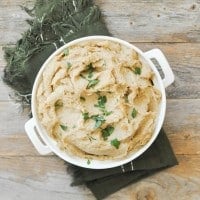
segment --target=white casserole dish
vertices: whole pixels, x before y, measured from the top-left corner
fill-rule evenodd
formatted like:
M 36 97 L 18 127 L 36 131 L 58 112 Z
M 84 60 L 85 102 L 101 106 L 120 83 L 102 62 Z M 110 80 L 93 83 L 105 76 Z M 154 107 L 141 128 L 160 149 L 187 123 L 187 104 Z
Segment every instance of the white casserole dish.
M 127 42 L 117 38 L 105 36 L 90 36 L 75 40 L 66 44 L 54 52 L 46 61 L 43 65 L 38 73 L 33 87 L 32 96 L 32 102 L 31 106 L 33 118 L 28 121 L 25 125 L 25 129 L 28 136 L 33 144 L 37 150 L 41 155 L 45 155 L 54 152 L 58 156 L 64 160 L 72 164 L 82 167 L 94 169 L 103 169 L 110 168 L 122 165 L 136 158 L 146 151 L 151 145 L 154 141 L 158 135 L 163 123 L 165 115 L 166 107 L 166 99 L 165 88 L 172 84 L 174 80 L 174 76 L 172 71 L 165 57 L 162 52 L 158 49 L 154 49 L 147 52 L 143 52 L 139 49 L 133 45 Z M 138 151 L 130 153 L 127 157 L 119 160 L 92 160 L 90 164 L 88 164 L 86 159 L 75 156 L 70 155 L 66 152 L 62 151 L 57 145 L 56 141 L 51 138 L 42 126 L 37 116 L 36 107 L 36 94 L 39 83 L 44 69 L 52 59 L 54 57 L 58 54 L 62 52 L 65 48 L 83 41 L 87 41 L 90 40 L 107 40 L 116 42 L 126 46 L 133 49 L 137 52 L 139 56 L 141 61 L 147 63 L 152 70 L 155 74 L 154 84 L 160 91 L 162 96 L 160 104 L 159 111 L 156 121 L 156 125 L 155 130 L 149 142 L 140 149 Z M 165 77 L 162 79 L 157 69 L 151 60 L 152 59 L 156 59 L 160 66 Z

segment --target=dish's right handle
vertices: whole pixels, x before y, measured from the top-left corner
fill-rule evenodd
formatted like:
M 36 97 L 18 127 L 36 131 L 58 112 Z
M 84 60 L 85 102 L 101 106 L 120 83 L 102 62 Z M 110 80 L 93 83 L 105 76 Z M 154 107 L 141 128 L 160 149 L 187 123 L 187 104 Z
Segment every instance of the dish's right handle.
M 153 49 L 144 53 L 149 59 L 156 59 L 160 66 L 164 74 L 164 78 L 163 81 L 165 88 L 172 84 L 173 83 L 175 78 L 174 79 L 174 75 L 170 66 L 166 58 L 160 49 Z
M 33 118 L 30 119 L 30 120 L 26 122 L 25 126 L 25 130 L 29 138 L 38 152 L 42 155 L 44 155 L 48 154 L 52 152 L 50 148 L 40 140 L 37 133 L 36 132 L 35 123 Z

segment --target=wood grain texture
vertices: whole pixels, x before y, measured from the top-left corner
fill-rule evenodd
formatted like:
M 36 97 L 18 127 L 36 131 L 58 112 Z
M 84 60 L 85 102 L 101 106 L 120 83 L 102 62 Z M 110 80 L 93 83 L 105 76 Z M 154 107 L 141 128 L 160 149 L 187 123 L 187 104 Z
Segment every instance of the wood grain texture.
M 32 200 L 36 197 L 40 197 L 40 199 L 65 199 L 69 200 L 78 199 L 85 199 L 90 200 L 95 199 L 87 188 L 83 186 L 79 187 L 71 187 L 70 184 L 72 180 L 71 175 L 67 172 L 65 162 L 55 156 L 45 157 L 31 157 L 27 156 L 25 157 L 5 157 L 7 158 L 0 157 L 1 166 L 0 167 L 0 187 L 1 197 L 7 197 L 10 190 L 16 191 L 9 195 L 9 199 L 15 200 L 17 199 L 24 200 L 28 199 Z M 178 166 L 165 170 L 150 177 L 142 180 L 119 191 L 107 198 L 110 200 L 122 199 L 131 200 L 133 199 L 138 200 L 144 200 L 146 196 L 151 196 L 145 199 L 162 199 L 166 200 L 173 199 L 178 195 L 179 199 L 192 199 L 199 198 L 199 183 L 200 175 L 198 165 L 200 164 L 200 160 L 199 156 L 189 155 L 191 156 L 178 156 L 180 164 Z M 193 164 L 195 161 L 196 165 Z
M 6 135 L 1 136 L 0 141 L 0 157 L 13 156 L 11 157 L 26 156 L 40 156 L 39 154 L 33 146 L 26 134 L 24 132 L 20 132 L 22 133 Z M 184 132 L 175 132 L 172 134 L 168 135 L 170 141 L 173 149 L 177 156 L 178 155 L 196 155 L 200 156 L 200 135 L 195 133 L 192 133 L 188 131 Z M 55 155 L 52 153 L 48 155 Z
M 115 36 L 120 37 L 131 42 L 191 42 L 195 43 L 200 41 L 200 24 L 198 23 L 200 20 L 200 4 L 199 0 L 187 0 L 165 1 L 160 0 L 158 1 L 144 1 L 110 0 L 106 1 L 100 0 L 96 0 L 95 3 L 100 6 L 105 20 L 111 33 Z M 18 1 L 12 4 L 11 1 L 1 0 L 0 5 L 0 44 L 12 44 L 16 42 L 15 40 L 20 38 L 20 33 L 27 29 L 28 25 L 24 22 L 28 17 L 26 13 L 22 11 L 19 5 L 26 5 L 31 7 L 33 1 Z
M 199 42 L 200 40 L 199 36 L 200 32 L 200 24 L 198 23 L 200 19 L 200 15 L 199 11 L 200 7 L 200 2 L 197 0 L 192 0 L 160 1 L 162 0 L 156 1 L 157 0 L 149 1 L 128 1 L 124 0 L 118 1 L 108 0 L 105 5 L 104 0 L 96 0 L 96 3 L 102 8 L 105 19 L 108 25 L 109 30 L 116 36 L 132 42 Z
M 106 23 L 110 31 L 115 36 L 127 40 L 145 51 L 155 48 L 161 49 L 166 56 L 175 74 L 175 81 L 171 86 L 166 89 L 167 93 L 167 104 L 166 117 L 164 123 L 164 128 L 166 132 L 179 161 L 179 165 L 155 174 L 123 189 L 108 197 L 106 200 L 119 200 L 123 199 L 130 200 L 200 200 L 200 194 L 200 94 L 200 4 L 200 0 L 157 0 L 143 0 L 139 1 L 135 0 L 109 0 L 105 1 L 101 0 L 95 0 L 95 3 L 100 6 Z M 70 186 L 72 179 L 71 175 L 66 170 L 66 165 L 64 161 L 60 159 L 52 153 L 47 156 L 43 156 L 39 155 L 29 140 L 24 130 L 24 124 L 28 119 L 27 113 L 23 113 L 18 104 L 14 104 L 9 97 L 11 91 L 0 79 L 0 195 L 0 199 L 5 200 L 33 200 L 37 199 L 46 200 L 61 200 L 65 199 L 70 200 L 94 200 L 95 198 L 85 186 L 75 187 Z M 3 76 L 3 70 L 6 65 L 3 55 L 2 46 L 15 44 L 23 32 L 29 28 L 25 21 L 29 16 L 18 5 L 32 7 L 35 0 L 0 0 L 0 76 Z

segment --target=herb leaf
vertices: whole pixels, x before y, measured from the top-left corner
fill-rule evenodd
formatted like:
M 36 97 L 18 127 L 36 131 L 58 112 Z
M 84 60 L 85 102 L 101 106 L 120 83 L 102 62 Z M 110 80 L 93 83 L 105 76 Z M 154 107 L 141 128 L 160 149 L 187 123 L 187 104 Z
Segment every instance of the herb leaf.
M 57 100 L 54 105 L 55 106 L 55 110 L 57 110 L 62 107 L 63 107 L 63 102 L 61 100 Z
M 128 94 L 125 94 L 124 97 L 126 103 L 129 103 Z
M 114 112 L 112 111 L 108 111 L 105 109 L 100 110 L 103 112 L 103 115 L 108 116 Z
M 117 150 L 119 148 L 120 142 L 117 138 L 115 139 L 114 139 L 110 142 L 112 146 L 114 146 Z
M 69 128 L 65 125 L 60 124 L 61 129 L 64 131 L 65 131 Z
M 107 101 L 107 97 L 105 96 L 99 96 L 98 100 L 98 104 L 96 105 L 95 106 L 95 107 L 104 108 L 105 108 L 105 104 Z
M 69 49 L 67 47 L 63 52 L 63 56 L 65 56 L 69 55 Z
M 98 128 L 106 121 L 103 116 L 99 115 L 92 115 L 91 117 L 95 122 L 95 128 Z
M 89 65 L 87 65 L 88 78 L 92 78 L 93 74 L 95 68 L 93 66 L 91 62 Z
M 99 96 L 98 100 L 98 104 L 93 105 L 96 107 L 99 107 L 101 111 L 102 111 L 104 116 L 107 116 L 111 114 L 112 112 L 113 111 L 108 111 L 105 109 L 105 105 L 107 101 L 107 97 L 105 96 Z
M 102 132 L 102 136 L 104 140 L 107 140 L 109 136 L 113 133 L 114 129 L 115 128 L 111 126 L 107 126 L 106 128 L 101 131 Z
M 87 86 L 87 90 L 88 89 L 95 86 L 95 85 L 99 83 L 99 80 L 98 79 L 94 79 L 92 80 L 88 80 L 89 82 Z
M 131 114 L 132 118 L 135 118 L 137 115 L 137 111 L 134 107 Z
M 87 162 L 88 165 L 92 162 L 88 159 Z
M 141 73 L 141 68 L 140 67 L 136 67 L 134 71 L 135 74 L 140 75 Z
M 88 120 L 90 117 L 89 118 L 89 113 L 87 112 L 83 113 L 82 114 L 84 121 Z
M 67 62 L 67 69 L 70 69 L 72 66 L 73 65 L 69 62 Z

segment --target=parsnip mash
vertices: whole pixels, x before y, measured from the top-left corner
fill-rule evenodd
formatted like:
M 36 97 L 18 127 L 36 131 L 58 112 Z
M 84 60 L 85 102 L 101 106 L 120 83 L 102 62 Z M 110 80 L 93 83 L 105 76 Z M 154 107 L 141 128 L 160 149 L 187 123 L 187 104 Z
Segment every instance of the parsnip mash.
M 83 42 L 67 48 L 53 59 L 50 62 L 43 72 L 42 77 L 37 92 L 37 111 L 39 119 L 41 123 L 52 138 L 56 140 L 61 149 L 75 155 L 89 159 L 114 159 L 124 157 L 130 152 L 137 150 L 146 144 L 151 137 L 155 127 L 155 121 L 158 111 L 161 95 L 160 91 L 156 89 L 153 83 L 154 74 L 147 64 L 142 63 L 137 53 L 133 50 L 116 42 L 98 40 Z

